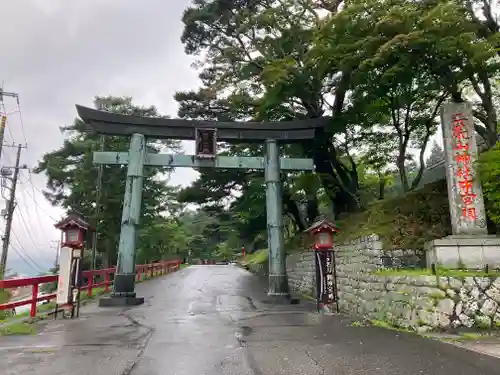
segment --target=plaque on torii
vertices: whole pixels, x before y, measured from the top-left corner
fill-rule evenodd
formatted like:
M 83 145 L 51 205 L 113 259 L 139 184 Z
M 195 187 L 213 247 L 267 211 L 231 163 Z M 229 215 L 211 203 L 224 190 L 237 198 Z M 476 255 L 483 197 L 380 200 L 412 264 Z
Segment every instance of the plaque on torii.
M 195 153 L 196 157 L 200 159 L 215 159 L 217 150 L 217 130 L 213 128 L 195 128 L 195 146 L 196 144 Z

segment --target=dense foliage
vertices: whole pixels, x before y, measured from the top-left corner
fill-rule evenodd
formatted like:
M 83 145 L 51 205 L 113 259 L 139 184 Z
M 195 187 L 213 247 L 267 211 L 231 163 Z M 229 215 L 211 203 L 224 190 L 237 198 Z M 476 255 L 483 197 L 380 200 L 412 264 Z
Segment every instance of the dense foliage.
M 100 149 L 101 145 L 99 135 L 86 133 L 84 125 L 78 118 L 72 126 L 62 129 L 67 136 L 63 146 L 57 150 L 44 155 L 36 170 L 37 173 L 45 173 L 48 180 L 44 195 L 53 205 L 60 205 L 70 211 L 79 213 L 97 227 L 97 266 L 116 264 L 126 173 L 125 167 L 109 165 L 104 167 L 101 193 L 98 198 L 97 184 L 98 168 L 92 161 L 92 153 Z M 214 250 L 217 242 L 209 231 L 213 229 L 213 220 L 203 212 L 184 212 L 184 206 L 177 201 L 177 187 L 168 186 L 167 181 L 169 170 L 157 168 L 146 167 L 145 174 L 142 208 L 138 240 L 137 262 L 142 263 L 175 257 L 187 258 L 189 248 L 200 253 L 210 241 Z M 155 107 L 141 107 L 134 105 L 131 98 L 95 98 L 96 106 L 106 102 L 106 110 L 118 113 L 155 117 L 160 116 Z M 111 151 L 124 151 L 128 149 L 129 140 L 125 138 L 105 136 L 103 149 Z M 174 152 L 179 149 L 179 143 L 175 141 L 162 142 L 148 139 L 148 146 L 156 151 L 168 149 Z M 90 268 L 92 261 L 88 251 L 84 260 L 84 268 Z M 96 206 L 99 202 L 99 214 Z
M 313 157 L 316 173 L 283 173 L 283 200 L 286 237 L 290 237 L 306 228 L 320 214 L 343 220 L 365 217 L 367 229 L 374 222 L 373 207 L 389 210 L 388 203 L 396 213 L 392 218 L 384 217 L 387 228 L 397 226 L 403 214 L 416 220 L 418 228 L 403 227 L 401 237 L 411 231 L 416 237 L 446 233 L 446 227 L 434 228 L 432 220 L 441 223 L 446 216 L 444 206 L 433 201 L 440 193 L 431 192 L 424 202 L 426 212 L 418 215 L 413 210 L 418 206 L 406 205 L 397 196 L 405 192 L 416 198 L 426 166 L 439 164 L 443 159 L 443 149 L 430 143 L 438 128 L 440 106 L 446 101 L 471 101 L 474 105 L 475 129 L 487 148 L 482 169 L 490 218 L 499 224 L 498 181 L 497 117 L 500 32 L 492 0 L 433 0 L 417 1 L 395 0 L 193 0 L 182 16 L 184 30 L 181 38 L 187 54 L 200 57 L 197 66 L 202 84 L 198 90 L 176 93 L 180 117 L 186 119 L 256 121 L 330 117 L 329 126 L 315 140 L 282 147 L 282 155 Z M 177 256 L 231 258 L 244 246 L 250 250 L 266 247 L 265 185 L 262 173 L 257 171 L 203 170 L 192 186 L 181 190 L 165 183 L 169 170 L 147 168 L 137 261 L 141 262 Z M 106 264 L 115 262 L 126 170 L 115 166 L 106 166 L 101 200 L 96 195 L 97 168 L 91 163 L 91 153 L 99 148 L 99 137 L 84 133 L 80 121 L 64 131 L 69 135 L 61 149 L 45 155 L 37 171 L 48 176 L 47 199 L 66 208 L 80 212 L 97 224 L 99 235 L 98 249 Z M 105 98 L 110 104 L 106 110 L 150 116 L 160 116 L 154 107 L 136 107 L 129 98 Z M 262 144 L 221 144 L 222 155 L 263 155 Z M 128 140 L 106 136 L 104 148 L 108 150 L 126 150 Z M 175 151 L 179 144 L 151 141 L 149 146 L 157 150 L 167 147 Z M 187 203 L 201 207 L 198 211 L 187 210 Z M 100 203 L 100 215 L 96 216 L 95 201 Z
M 182 38 L 187 53 L 200 57 L 199 65 L 202 87 L 195 91 L 177 93 L 176 98 L 180 105 L 179 116 L 184 118 L 218 120 L 281 120 L 330 116 L 332 121 L 321 137 L 294 147 L 283 147 L 282 154 L 291 156 L 302 155 L 314 158 L 316 169 L 315 175 L 304 173 L 284 176 L 283 202 L 288 235 L 303 230 L 320 212 L 338 218 L 365 210 L 371 202 L 418 189 L 426 164 L 434 165 L 443 159 L 443 151 L 435 143 L 426 162 L 425 156 L 438 125 L 440 105 L 447 100 L 474 102 L 475 129 L 488 148 L 494 147 L 497 139 L 497 94 L 499 27 L 491 2 L 466 0 L 431 1 L 379 0 L 329 1 L 307 0 L 245 0 L 229 2 L 222 0 L 197 0 L 184 12 L 183 21 L 185 26 Z M 241 237 L 250 242 L 265 231 L 265 199 L 262 175 L 252 171 L 236 172 L 206 170 L 194 184 L 179 195 L 181 201 L 220 207 L 229 205 L 224 199 L 236 191 L 238 195 L 230 200 L 229 212 L 237 220 Z M 263 152 L 259 147 L 249 145 L 226 145 L 225 152 L 231 155 L 252 155 Z
M 489 218 L 494 226 L 496 226 L 496 232 L 498 232 L 500 228 L 500 151 L 500 144 L 496 144 L 498 145 L 482 154 L 479 161 L 479 168 L 483 185 L 483 191 L 485 198 L 486 207 Z

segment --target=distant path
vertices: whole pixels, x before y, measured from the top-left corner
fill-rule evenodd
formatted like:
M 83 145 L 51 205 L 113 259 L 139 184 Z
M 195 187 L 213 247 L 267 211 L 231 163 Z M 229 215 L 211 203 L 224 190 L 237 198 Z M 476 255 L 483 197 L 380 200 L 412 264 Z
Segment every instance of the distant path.
M 32 294 L 32 287 L 21 287 L 17 289 L 16 294 L 16 295 L 11 298 L 10 301 L 10 302 L 14 302 L 20 300 L 30 298 Z
M 15 296 L 11 298 L 9 302 L 14 302 L 25 299 L 30 299 L 32 296 L 32 287 L 21 287 L 23 288 L 18 288 L 18 292 Z M 30 311 L 31 305 L 22 305 L 24 306 L 19 306 L 15 308 L 16 312 L 16 314 L 19 314 L 25 312 Z M 37 305 L 41 305 L 43 303 L 38 301 Z M 43 294 L 45 293 L 39 293 L 39 296 Z

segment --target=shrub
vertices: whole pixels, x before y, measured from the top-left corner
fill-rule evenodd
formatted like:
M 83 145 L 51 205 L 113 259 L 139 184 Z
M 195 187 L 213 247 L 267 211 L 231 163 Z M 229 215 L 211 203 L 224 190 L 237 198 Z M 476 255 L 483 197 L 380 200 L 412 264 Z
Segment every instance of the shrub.
M 482 182 L 486 209 L 489 219 L 494 223 L 497 228 L 500 226 L 500 142 L 495 147 L 481 154 L 478 163 L 478 168 Z

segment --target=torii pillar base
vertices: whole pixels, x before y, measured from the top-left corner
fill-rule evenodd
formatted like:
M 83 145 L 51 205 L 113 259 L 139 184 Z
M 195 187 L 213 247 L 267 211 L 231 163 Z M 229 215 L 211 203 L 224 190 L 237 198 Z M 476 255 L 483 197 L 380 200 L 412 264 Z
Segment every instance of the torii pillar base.
M 98 303 L 99 307 L 117 307 L 136 306 L 140 305 L 144 303 L 144 297 L 132 297 L 126 296 L 128 297 L 118 296 L 112 296 L 108 297 L 100 298 Z

